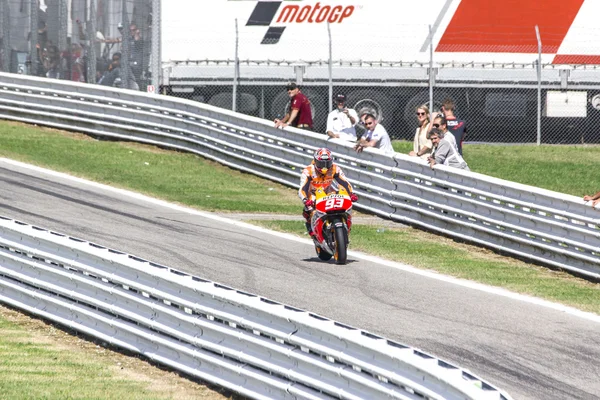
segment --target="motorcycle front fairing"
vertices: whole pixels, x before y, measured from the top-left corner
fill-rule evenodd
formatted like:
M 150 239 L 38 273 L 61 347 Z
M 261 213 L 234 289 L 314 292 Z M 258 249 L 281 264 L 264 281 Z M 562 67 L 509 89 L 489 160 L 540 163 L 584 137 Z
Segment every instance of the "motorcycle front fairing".
M 342 188 L 337 192 L 327 194 L 324 189 L 318 188 L 315 193 L 315 210 L 312 216 L 311 223 L 317 244 L 324 250 L 331 254 L 335 254 L 335 246 L 333 234 L 336 227 L 343 227 L 347 232 L 346 236 L 350 231 L 352 202 L 346 191 Z

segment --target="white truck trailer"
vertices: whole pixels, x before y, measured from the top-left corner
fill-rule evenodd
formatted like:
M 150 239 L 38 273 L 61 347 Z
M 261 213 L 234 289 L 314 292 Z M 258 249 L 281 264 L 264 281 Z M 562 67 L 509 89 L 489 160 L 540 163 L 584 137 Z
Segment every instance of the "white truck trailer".
M 394 137 L 410 139 L 414 131 L 414 107 L 429 100 L 429 85 L 433 86 L 434 108 L 448 96 L 456 102 L 458 115 L 469 122 L 469 141 L 534 142 L 536 133 L 538 40 L 536 26 L 541 40 L 541 71 L 544 143 L 600 142 L 600 132 L 595 128 L 600 122 L 600 30 L 594 20 L 600 13 L 600 2 L 592 0 L 506 0 L 499 2 L 484 0 L 434 0 L 408 1 L 366 0 L 299 0 L 295 1 L 215 0 L 207 1 L 175 0 L 162 2 L 161 44 L 164 91 L 172 95 L 186 97 L 228 108 L 232 107 L 232 87 L 238 65 L 237 110 L 270 119 L 283 112 L 287 99 L 283 84 L 290 80 L 299 82 L 315 106 L 315 127 L 322 132 L 329 107 L 330 55 L 332 60 L 331 77 L 334 92 L 344 92 L 355 109 L 375 111 Z

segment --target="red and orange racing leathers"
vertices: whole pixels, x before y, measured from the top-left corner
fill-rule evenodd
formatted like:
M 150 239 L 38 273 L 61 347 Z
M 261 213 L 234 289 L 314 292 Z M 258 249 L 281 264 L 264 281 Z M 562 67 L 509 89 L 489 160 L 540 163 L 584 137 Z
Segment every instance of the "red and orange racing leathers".
M 331 192 L 335 191 L 335 187 L 331 186 L 335 182 L 345 188 L 350 196 L 353 192 L 352 186 L 347 179 L 341 168 L 335 164 L 332 165 L 324 175 L 318 172 L 314 164 L 309 164 L 302 172 L 299 191 L 298 194 L 301 199 L 313 199 L 316 188 L 322 187 L 327 192 Z

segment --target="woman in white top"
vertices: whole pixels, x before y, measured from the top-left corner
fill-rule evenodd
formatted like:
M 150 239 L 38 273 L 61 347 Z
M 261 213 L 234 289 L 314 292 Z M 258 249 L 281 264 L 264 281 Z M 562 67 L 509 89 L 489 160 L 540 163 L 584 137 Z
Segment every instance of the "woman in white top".
M 427 134 L 430 130 L 431 126 L 429 115 L 429 110 L 426 105 L 422 105 L 416 108 L 416 113 L 418 124 L 414 138 L 413 145 L 413 151 L 409 152 L 409 156 L 416 156 L 426 161 L 431 154 L 433 146 L 432 142 L 427 138 Z

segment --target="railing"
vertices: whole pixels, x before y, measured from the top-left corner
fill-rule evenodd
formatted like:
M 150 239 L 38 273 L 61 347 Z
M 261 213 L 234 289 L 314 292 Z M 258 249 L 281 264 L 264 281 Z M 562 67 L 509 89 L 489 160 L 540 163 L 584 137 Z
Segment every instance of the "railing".
M 127 254 L 76 238 L 0 217 L 0 301 L 142 355 L 155 361 L 250 397 L 260 399 L 432 399 L 511 399 L 507 395 L 467 371 L 415 349 L 317 315 L 209 281 Z
M 83 132 L 98 136 L 142 142 L 195 153 L 221 163 L 296 188 L 302 168 L 310 161 L 313 150 L 325 145 L 331 148 L 361 196 L 356 208 L 395 220 L 412 224 L 551 266 L 596 279 L 600 279 L 600 222 L 597 212 L 579 198 L 438 165 L 432 170 L 425 163 L 402 154 L 387 155 L 371 149 L 357 156 L 349 144 L 338 140 L 327 140 L 325 136 L 295 129 L 277 130 L 267 121 L 187 100 L 108 88 L 5 74 L 0 74 L 0 118 Z

